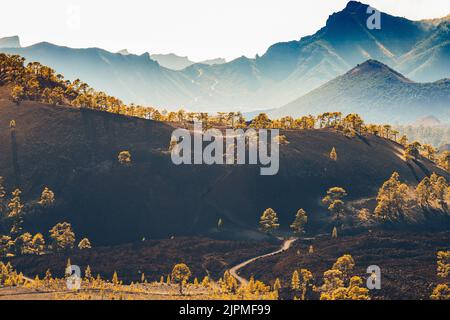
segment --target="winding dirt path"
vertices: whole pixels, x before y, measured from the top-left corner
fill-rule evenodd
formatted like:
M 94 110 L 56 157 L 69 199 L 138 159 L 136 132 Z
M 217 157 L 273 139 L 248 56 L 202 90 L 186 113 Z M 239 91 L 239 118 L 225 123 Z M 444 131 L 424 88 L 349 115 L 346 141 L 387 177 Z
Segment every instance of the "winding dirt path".
M 230 274 L 238 281 L 240 285 L 246 285 L 249 281 L 242 277 L 238 274 L 239 270 L 252 263 L 258 260 L 277 255 L 284 252 L 288 250 L 294 242 L 298 240 L 296 237 L 295 239 L 291 239 L 287 240 L 284 241 L 283 244 L 279 250 L 263 255 L 258 256 L 247 260 L 233 267 L 229 270 Z

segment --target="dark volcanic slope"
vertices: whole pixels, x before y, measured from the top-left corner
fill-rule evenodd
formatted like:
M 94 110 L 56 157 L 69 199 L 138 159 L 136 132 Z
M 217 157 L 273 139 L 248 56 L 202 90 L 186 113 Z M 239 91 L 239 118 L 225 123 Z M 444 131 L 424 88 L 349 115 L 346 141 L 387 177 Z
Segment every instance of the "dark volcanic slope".
M 378 187 L 395 171 L 412 184 L 433 170 L 440 171 L 426 162 L 408 166 L 399 156 L 402 151 L 398 145 L 377 137 L 351 139 L 332 131 L 285 132 L 290 144 L 281 147 L 280 172 L 275 176 L 260 176 L 257 166 L 174 166 L 166 152 L 172 130 L 167 124 L 99 112 L 25 102 L 18 106 L 4 99 L 0 103 L 0 174 L 6 178 L 8 191 L 19 185 L 26 201 L 37 200 L 44 186 L 48 186 L 55 192 L 57 200 L 55 208 L 32 214 L 27 219 L 28 229 L 44 232 L 57 222 L 66 220 L 72 223 L 78 236 L 87 236 L 97 244 L 107 244 L 174 235 L 214 232 L 218 218 L 223 218 L 226 227 L 256 228 L 259 217 L 265 208 L 272 207 L 279 213 L 281 224 L 287 228 L 300 206 L 310 213 L 311 226 L 316 226 L 327 211 L 320 205 L 320 199 L 329 187 L 341 186 L 348 190 L 351 200 L 375 196 Z M 123 150 L 130 150 L 134 163 L 129 167 L 118 165 L 117 154 Z M 332 147 L 336 147 L 339 160 L 333 163 L 328 156 Z M 15 134 L 10 134 L 9 123 L 14 118 L 17 124 Z
M 71 262 L 79 266 L 84 270 L 89 264 L 94 275 L 99 274 L 104 278 L 111 279 L 115 270 L 121 279 L 127 283 L 141 280 L 141 272 L 145 273 L 148 281 L 158 281 L 162 275 L 166 276 L 170 274 L 174 265 L 178 263 L 186 263 L 192 271 L 192 281 L 196 276 L 200 280 L 207 275 L 217 281 L 224 271 L 241 262 L 254 256 L 277 250 L 280 244 L 276 241 L 271 243 L 263 241 L 236 241 L 216 240 L 195 237 L 193 238 L 180 238 L 160 240 L 151 240 L 136 243 L 120 245 L 112 247 L 94 247 L 90 250 L 75 250 L 67 254 L 61 253 L 38 256 L 27 256 L 15 257 L 10 260 L 13 266 L 17 266 L 18 270 L 28 275 L 39 275 L 42 279 L 49 266 L 53 275 L 62 277 L 69 257 Z
M 309 241 L 299 241 L 283 255 L 259 260 L 242 270 L 242 275 L 246 277 L 252 276 L 267 283 L 273 283 L 278 276 L 285 288 L 290 284 L 293 271 L 302 268 L 310 269 L 314 276 L 317 285 L 321 285 L 323 281 L 323 272 L 330 269 L 337 258 L 345 254 L 351 254 L 356 262 L 354 275 L 360 275 L 365 280 L 369 276 L 365 273 L 368 266 L 375 265 L 379 266 L 381 270 L 381 290 L 371 291 L 370 294 L 373 299 L 416 300 L 429 299 L 433 289 L 438 283 L 442 283 L 442 279 L 438 278 L 436 274 L 436 253 L 441 250 L 449 250 L 450 232 L 433 233 L 411 232 L 376 232 L 370 233 L 366 231 L 362 234 L 331 239 L 331 236 L 325 236 Z M 314 254 L 308 254 L 308 249 L 311 243 L 314 247 Z M 282 290 L 288 298 L 294 295 L 287 290 Z

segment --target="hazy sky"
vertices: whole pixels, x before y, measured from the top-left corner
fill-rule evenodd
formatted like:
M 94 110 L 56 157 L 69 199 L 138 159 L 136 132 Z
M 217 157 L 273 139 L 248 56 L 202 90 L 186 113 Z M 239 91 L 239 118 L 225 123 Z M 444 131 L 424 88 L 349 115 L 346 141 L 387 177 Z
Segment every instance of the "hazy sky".
M 282 41 L 298 39 L 303 36 L 311 34 L 324 25 L 329 15 L 344 8 L 348 0 L 129 0 L 125 1 L 121 0 L 16 0 L 1 2 L 0 36 L 20 35 L 23 46 L 43 41 L 74 47 L 100 47 L 114 52 L 126 47 L 131 53 L 167 53 L 172 52 L 182 55 L 186 55 L 195 60 L 219 57 L 230 59 L 244 55 L 252 57 L 257 53 L 262 54 L 271 44 Z M 450 0 L 369 0 L 363 1 L 384 12 L 413 19 L 431 18 L 444 16 L 450 13 Z

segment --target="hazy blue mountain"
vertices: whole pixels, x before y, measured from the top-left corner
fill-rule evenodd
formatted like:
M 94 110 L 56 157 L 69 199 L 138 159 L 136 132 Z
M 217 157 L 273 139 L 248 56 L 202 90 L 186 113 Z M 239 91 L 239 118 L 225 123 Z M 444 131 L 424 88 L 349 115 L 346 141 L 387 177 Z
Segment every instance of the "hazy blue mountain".
M 123 49 L 119 51 L 116 53 L 123 55 L 129 55 L 130 54 L 127 49 Z
M 189 109 L 213 111 L 224 110 L 239 110 L 244 112 L 281 107 L 342 74 L 369 59 L 377 60 L 400 72 L 413 81 L 422 82 L 431 82 L 450 77 L 449 17 L 431 20 L 414 21 L 381 13 L 381 30 L 369 30 L 366 26 L 368 5 L 351 0 L 343 10 L 331 15 L 323 28 L 313 35 L 292 41 L 274 44 L 260 57 L 253 59 L 242 57 L 226 63 L 197 63 L 189 65 L 193 61 L 173 55 L 168 58 L 179 59 L 179 65 L 163 63 L 160 56 L 115 54 L 99 49 L 72 49 L 44 43 L 24 48 L 0 49 L 12 53 L 18 53 L 30 60 L 36 60 L 49 65 L 70 78 L 79 78 L 98 88 L 129 102 L 175 108 L 182 106 Z
M 434 28 L 432 33 L 419 43 L 409 52 L 402 57 L 398 66 L 399 69 L 413 79 L 418 79 L 422 81 L 433 81 L 442 78 L 449 77 L 450 61 L 450 20 L 444 20 Z
M 203 64 L 212 65 L 221 64 L 225 64 L 227 62 L 226 59 L 222 58 L 215 58 L 213 59 L 209 59 L 199 62 L 199 63 Z
M 98 90 L 102 90 L 119 97 L 128 102 L 132 101 L 138 104 L 165 106 L 180 106 L 182 102 L 189 101 L 191 97 L 197 90 L 190 80 L 178 72 L 161 67 L 157 62 L 151 59 L 148 53 L 139 56 L 131 54 L 125 55 L 118 53 L 112 53 L 98 48 L 76 49 L 54 45 L 46 42 L 42 42 L 26 48 L 10 49 L 2 49 L 2 51 L 21 54 L 29 60 L 37 61 L 50 66 L 69 79 L 79 78 Z
M 345 114 L 356 112 L 363 116 L 367 121 L 378 123 L 390 123 L 394 124 L 411 123 L 420 118 L 425 118 L 429 119 L 436 118 L 443 122 L 450 122 L 450 79 L 441 80 L 433 83 L 418 83 L 409 79 L 385 65 L 375 60 L 369 60 L 342 75 L 283 107 L 268 113 L 274 117 L 289 115 L 296 117 L 307 114 L 315 115 L 329 111 L 339 111 Z
M 13 37 L 8 37 L 0 38 L 0 48 L 19 48 L 21 47 L 20 40 L 18 36 L 11 36 Z
M 423 117 L 415 121 L 412 125 L 412 126 L 419 127 L 428 127 L 441 126 L 442 124 L 442 123 L 439 119 L 434 116 L 425 116 L 427 117 Z
M 211 59 L 203 61 L 198 62 L 192 61 L 186 56 L 179 56 L 173 53 L 168 54 L 154 54 L 150 55 L 151 59 L 155 60 L 162 66 L 169 69 L 176 70 L 182 70 L 197 63 L 209 65 L 222 64 L 226 63 L 226 60 L 222 58 Z
M 187 56 L 179 56 L 175 54 L 171 53 L 169 54 L 153 54 L 150 56 L 153 60 L 157 61 L 160 65 L 173 70 L 180 70 L 184 69 L 189 66 L 190 66 L 196 63 L 195 62 L 190 60 Z

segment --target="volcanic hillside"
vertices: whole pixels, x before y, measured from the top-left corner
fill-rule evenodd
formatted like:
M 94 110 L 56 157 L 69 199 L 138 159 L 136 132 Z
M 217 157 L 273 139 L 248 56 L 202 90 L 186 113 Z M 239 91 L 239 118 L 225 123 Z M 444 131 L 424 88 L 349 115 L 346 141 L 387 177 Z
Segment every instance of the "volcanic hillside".
M 374 136 L 349 138 L 330 129 L 284 132 L 290 144 L 281 146 L 279 174 L 274 176 L 260 176 L 259 166 L 174 166 L 167 151 L 173 127 L 165 123 L 116 115 L 109 113 L 69 107 L 57 107 L 45 104 L 25 101 L 18 105 L 8 100 L 4 88 L 0 88 L 0 175 L 5 177 L 8 193 L 18 186 L 23 192 L 22 197 L 30 209 L 46 185 L 56 193 L 56 205 L 51 209 L 26 210 L 25 229 L 32 231 L 47 232 L 56 222 L 71 222 L 78 237 L 88 236 L 95 244 L 114 244 L 160 237 L 215 233 L 218 219 L 223 218 L 225 234 L 236 236 L 257 236 L 256 229 L 260 215 L 266 208 L 271 207 L 278 213 L 282 227 L 287 229 L 299 208 L 304 208 L 309 214 L 310 227 L 316 230 L 325 227 L 326 209 L 319 203 L 327 189 L 336 186 L 344 187 L 350 193 L 346 201 L 374 197 L 379 187 L 394 171 L 398 171 L 402 179 L 412 184 L 434 171 L 445 174 L 426 160 L 409 165 L 401 158 L 402 148 L 396 143 Z M 133 160 L 132 165 L 125 166 L 118 164 L 117 155 L 121 150 L 130 150 Z M 330 161 L 329 154 L 333 147 L 337 149 L 338 161 Z M 10 129 L 10 120 L 16 121 L 15 131 Z

